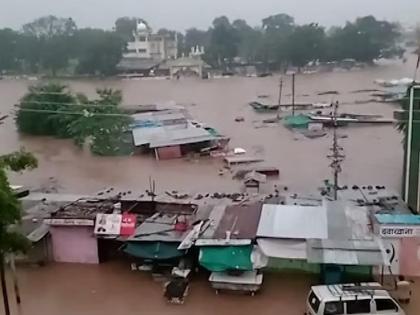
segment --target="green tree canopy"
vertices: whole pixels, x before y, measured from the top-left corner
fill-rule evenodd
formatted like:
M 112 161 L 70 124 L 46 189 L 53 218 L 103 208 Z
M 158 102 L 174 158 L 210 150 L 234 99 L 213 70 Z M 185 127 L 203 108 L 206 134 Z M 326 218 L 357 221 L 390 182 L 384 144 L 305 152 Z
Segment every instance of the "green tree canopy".
M 131 123 L 131 118 L 123 112 L 119 106 L 122 101 L 121 92 L 110 89 L 97 90 L 98 98 L 90 100 L 83 94 L 73 95 L 64 84 L 49 83 L 30 87 L 28 92 L 21 100 L 17 114 L 16 121 L 19 131 L 29 134 L 38 135 L 47 135 L 72 138 L 77 145 L 82 146 L 87 140 L 91 142 L 91 149 L 93 153 L 103 155 L 119 155 L 131 153 L 132 148 L 129 127 Z
M 72 38 L 77 29 L 75 22 L 70 18 L 61 18 L 51 15 L 39 18 L 30 23 L 26 24 L 22 27 L 25 38 L 32 38 L 32 42 L 37 50 L 37 54 L 40 58 L 39 63 L 43 68 L 50 71 L 53 76 L 55 76 L 59 70 L 64 68 L 68 65 L 68 61 L 72 53 L 74 45 Z
M 17 171 L 21 171 L 25 169 L 31 169 L 37 167 L 37 162 L 33 155 L 23 150 L 22 151 L 0 156 L 0 276 L 6 315 L 10 313 L 7 292 L 5 274 L 5 259 L 7 255 L 21 252 L 25 252 L 29 245 L 27 238 L 18 231 L 17 227 L 21 221 L 22 213 L 21 204 L 12 190 L 7 178 L 6 170 Z
M 76 23 L 70 18 L 62 18 L 51 15 L 47 16 L 41 17 L 31 22 L 26 24 L 22 27 L 24 34 L 29 34 L 35 37 L 40 38 L 52 38 L 56 36 L 70 36 L 74 33 L 77 28 Z
M 398 45 L 398 40 L 401 35 L 398 24 L 377 20 L 372 16 L 359 18 L 353 23 L 349 22 L 342 28 L 336 28 L 329 40 L 332 52 L 330 54 L 332 59 L 341 60 L 351 58 L 358 61 L 369 62 L 382 57 L 388 57 L 399 56 L 404 52 Z
M 0 74 L 4 71 L 13 71 L 17 70 L 18 66 L 18 46 L 19 36 L 18 32 L 8 28 L 4 29 L 0 29 L 0 41 L 1 45 L 0 52 Z
M 216 64 L 221 65 L 227 63 L 233 60 L 233 58 L 237 56 L 239 38 L 236 31 L 230 23 L 229 19 L 224 16 L 216 18 L 213 22 L 213 27 L 210 31 L 210 41 L 207 53 L 208 57 L 212 64 Z
M 292 64 L 298 67 L 302 67 L 311 61 L 315 61 L 321 59 L 325 56 L 326 52 L 326 43 L 327 41 L 324 28 L 321 27 L 313 23 L 309 24 L 295 27 L 295 28 L 288 38 L 288 44 L 289 54 L 288 58 Z
M 21 99 L 16 119 L 16 123 L 20 132 L 35 135 L 48 135 L 62 137 L 69 137 L 68 131 L 65 127 L 69 120 L 76 118 L 72 116 L 57 114 L 59 112 L 71 111 L 78 106 L 72 107 L 66 104 L 76 104 L 77 100 L 67 87 L 61 84 L 53 83 L 45 85 L 43 84 L 29 87 L 28 93 Z
M 147 25 L 148 25 L 146 21 L 143 19 L 136 17 L 119 17 L 115 22 L 115 32 L 124 39 L 125 42 L 130 41 L 134 39 L 133 33 L 134 34 L 135 32 L 137 27 L 137 23 L 142 22 Z
M 82 29 L 75 33 L 75 40 L 78 44 L 76 54 L 78 61 L 77 72 L 81 74 L 100 75 L 113 75 L 116 71 L 116 66 L 119 62 L 126 47 L 125 41 L 120 36 L 113 32 L 105 31 L 98 29 Z

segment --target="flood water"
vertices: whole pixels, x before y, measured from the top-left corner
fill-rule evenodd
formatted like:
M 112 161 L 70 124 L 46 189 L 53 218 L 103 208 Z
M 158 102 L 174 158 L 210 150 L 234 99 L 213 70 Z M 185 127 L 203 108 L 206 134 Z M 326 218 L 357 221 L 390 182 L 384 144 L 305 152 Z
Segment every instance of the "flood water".
M 124 104 L 176 103 L 186 106 L 193 117 L 214 127 L 231 139 L 231 147 L 242 147 L 252 154 L 256 152 L 265 158 L 264 165 L 277 166 L 280 170 L 280 183 L 288 186 L 295 191 L 314 192 L 324 178 L 332 178 L 327 157 L 332 139 L 331 135 L 316 139 L 307 139 L 288 130 L 281 125 L 258 128 L 262 120 L 275 115 L 255 114 L 247 103 L 256 99 L 258 95 L 270 95 L 263 102 L 277 102 L 279 76 L 265 78 L 230 78 L 206 80 L 190 79 L 170 80 L 97 80 L 69 81 L 72 90 L 93 96 L 97 87 L 110 87 L 123 90 Z M 174 189 L 192 192 L 238 191 L 240 183 L 232 180 L 231 175 L 219 176 L 218 171 L 223 165 L 223 161 L 206 159 L 191 162 L 184 159 L 156 162 L 153 156 L 111 157 L 96 157 L 75 147 L 70 141 L 40 137 L 23 136 L 16 132 L 12 116 L 0 128 L 1 140 L 0 153 L 9 152 L 23 146 L 36 154 L 40 167 L 32 172 L 11 176 L 14 183 L 38 187 L 53 182 L 60 191 L 79 193 L 93 192 L 109 186 L 137 191 L 147 189 L 149 175 L 156 180 L 157 190 Z M 356 183 L 383 184 L 393 190 L 400 190 L 403 151 L 401 143 L 401 134 L 391 125 L 363 126 L 341 128 L 340 133 L 349 137 L 339 141 L 345 150 L 346 156 L 340 183 L 349 185 Z M 353 90 L 378 88 L 373 82 L 376 78 L 391 79 L 412 76 L 415 63 L 414 56 L 407 63 L 397 62 L 361 70 L 302 75 L 296 77 L 296 102 L 325 102 L 336 101 L 346 103 L 372 98 L 368 93 L 353 94 Z M 0 80 L 0 113 L 9 113 L 33 81 L 22 81 Z M 380 114 L 389 119 L 398 105 L 372 103 L 360 105 L 341 105 L 340 112 Z M 284 77 L 283 102 L 290 102 L 291 77 Z M 318 96 L 317 92 L 337 90 L 339 95 Z M 245 122 L 234 122 L 236 116 L 245 116 Z
M 95 315 L 115 314 L 128 315 L 146 314 L 151 315 L 162 315 L 166 314 L 177 315 L 208 315 L 212 314 L 225 315 L 257 314 L 266 315 L 302 315 L 305 310 L 305 302 L 311 285 L 317 283 L 317 279 L 308 275 L 273 273 L 266 274 L 261 292 L 253 297 L 246 295 L 223 292 L 217 296 L 211 288 L 205 275 L 193 279 L 186 302 L 183 306 L 167 304 L 163 297 L 163 283 L 154 281 L 149 273 L 135 272 L 131 271 L 128 263 L 116 262 L 97 265 L 59 264 L 52 264 L 45 267 L 19 267 L 17 273 L 22 301 L 21 306 L 17 309 L 11 282 L 9 282 L 10 299 L 12 307 L 12 315 L 80 315 L 84 314 Z M 420 279 L 414 279 L 412 302 L 406 307 L 407 315 L 417 315 L 420 308 Z M 0 314 L 2 314 L 2 303 L 0 303 Z
M 193 283 L 186 305 L 180 307 L 168 305 L 163 301 L 161 285 L 151 281 L 149 276 L 131 272 L 128 265 L 110 264 L 90 266 L 54 264 L 41 268 L 21 268 L 18 272 L 23 302 L 20 314 L 42 315 L 109 314 L 216 314 L 224 315 L 247 314 L 252 309 L 261 314 L 276 314 L 299 315 L 303 313 L 306 293 L 312 279 L 305 277 L 271 275 L 265 279 L 263 292 L 256 297 L 224 295 L 216 296 L 205 279 Z M 298 192 L 314 192 L 323 179 L 331 177 L 327 156 L 332 136 L 310 140 L 295 134 L 280 125 L 257 129 L 261 120 L 272 116 L 253 113 L 247 103 L 266 93 L 275 102 L 278 91 L 278 77 L 264 78 L 232 78 L 209 80 L 182 79 L 178 81 L 162 80 L 149 80 L 127 81 L 115 80 L 67 82 L 72 90 L 93 96 L 97 87 L 110 87 L 123 90 L 124 104 L 142 104 L 175 102 L 186 106 L 194 117 L 213 126 L 231 138 L 231 145 L 245 148 L 250 152 L 259 152 L 265 159 L 265 164 L 280 168 L 280 182 Z M 24 147 L 35 153 L 39 161 L 39 169 L 22 174 L 11 174 L 12 182 L 36 188 L 53 184 L 61 191 L 75 193 L 93 192 L 109 186 L 136 191 L 148 189 L 148 177 L 152 176 L 157 181 L 157 190 L 173 189 L 188 191 L 237 191 L 240 184 L 227 175 L 219 176 L 218 171 L 222 166 L 222 161 L 205 159 L 197 161 L 178 160 L 166 161 L 155 161 L 153 156 L 138 156 L 111 158 L 95 157 L 75 147 L 70 141 L 18 135 L 11 116 L 0 128 L 0 153 L 5 153 Z M 403 155 L 401 136 L 392 125 L 341 128 L 340 133 L 349 137 L 339 140 L 346 153 L 341 180 L 342 184 L 362 183 L 383 184 L 399 192 L 400 187 Z M 368 69 L 338 73 L 327 73 L 297 76 L 297 102 L 329 102 L 334 100 L 345 103 L 369 99 L 368 93 L 354 94 L 353 90 L 377 88 L 372 81 L 378 78 L 391 79 L 412 76 L 416 61 L 412 58 L 405 64 L 399 62 Z M 11 113 L 14 105 L 33 82 L 0 80 L 0 114 Z M 378 114 L 390 119 L 397 105 L 372 103 L 361 105 L 344 105 L 339 108 L 343 112 Z M 332 96 L 316 96 L 319 91 L 336 90 L 341 94 Z M 290 94 L 290 77 L 285 77 L 284 95 Z M 418 306 L 413 302 L 409 315 L 417 314 Z M 246 121 L 239 123 L 233 121 L 236 116 L 244 116 Z M 285 96 L 282 101 L 289 102 L 291 96 Z

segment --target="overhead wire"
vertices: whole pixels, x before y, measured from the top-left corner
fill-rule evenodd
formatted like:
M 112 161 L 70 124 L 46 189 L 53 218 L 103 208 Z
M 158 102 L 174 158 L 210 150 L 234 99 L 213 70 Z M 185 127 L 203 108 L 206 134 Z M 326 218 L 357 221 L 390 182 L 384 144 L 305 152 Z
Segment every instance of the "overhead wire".
M 51 110 L 33 109 L 21 108 L 23 109 L 19 109 L 19 111 L 26 112 L 42 113 L 49 114 L 53 114 L 74 115 L 79 115 L 89 117 L 95 116 L 116 117 L 133 117 L 130 115 L 126 114 L 106 113 L 96 113 L 87 111 L 83 112 L 77 112 L 63 111 Z
M 32 104 L 47 105 L 51 105 L 76 106 L 95 107 L 107 107 L 118 108 L 119 106 L 120 105 L 104 104 L 100 104 L 72 103 L 66 103 L 46 101 L 23 101 L 20 103 L 25 104 Z M 126 106 L 136 106 L 134 105 L 124 105 L 121 107 Z
M 35 109 L 31 109 L 21 108 L 23 109 L 19 109 L 19 111 L 28 112 L 42 113 L 49 114 L 54 114 L 73 115 L 94 116 L 99 116 L 120 117 L 132 117 L 131 115 L 127 114 L 106 113 L 96 113 L 85 111 L 87 112 L 79 112 L 63 111 L 51 110 Z M 403 120 L 395 119 L 394 123 L 403 122 L 407 122 L 410 120 Z M 413 122 L 418 123 L 420 123 L 420 120 L 413 120 Z

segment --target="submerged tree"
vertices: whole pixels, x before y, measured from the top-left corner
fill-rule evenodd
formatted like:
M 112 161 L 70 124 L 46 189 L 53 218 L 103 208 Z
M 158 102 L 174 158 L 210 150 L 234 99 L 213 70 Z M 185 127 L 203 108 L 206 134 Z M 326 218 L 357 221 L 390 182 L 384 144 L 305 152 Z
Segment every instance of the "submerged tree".
M 122 101 L 122 95 L 120 91 L 109 89 L 98 89 L 97 92 L 99 98 L 95 100 L 87 101 L 83 110 L 83 114 L 69 125 L 69 129 L 77 145 L 83 145 L 87 140 L 89 143 L 93 154 L 110 156 L 115 155 L 123 155 L 131 153 L 132 148 L 131 144 L 131 140 L 128 135 L 131 118 L 122 111 L 119 107 Z
M 76 116 L 64 115 L 61 113 L 66 111 L 70 112 L 77 108 L 76 104 L 78 99 L 69 91 L 65 85 L 53 83 L 30 86 L 28 93 L 21 99 L 17 113 L 16 122 L 19 131 L 27 134 L 36 135 L 43 135 L 63 137 L 70 137 L 67 127 L 70 121 L 76 118 Z
M 10 186 L 6 174 L 6 170 L 17 171 L 21 171 L 25 169 L 31 169 L 37 167 L 37 162 L 33 155 L 23 150 L 21 151 L 6 155 L 0 156 L 0 275 L 5 311 L 6 315 L 10 315 L 5 275 L 5 260 L 8 255 L 20 252 L 24 252 L 28 247 L 28 241 L 25 236 L 18 232 L 16 228 L 21 220 L 21 205 Z
M 98 99 L 90 100 L 83 94 L 74 95 L 63 85 L 52 83 L 32 87 L 22 99 L 17 114 L 16 121 L 19 131 L 29 134 L 38 135 L 48 135 L 60 137 L 72 138 L 76 144 L 82 146 L 88 139 L 91 143 L 91 149 L 93 153 L 101 155 L 118 155 L 131 153 L 131 140 L 128 135 L 131 119 L 119 106 L 122 101 L 121 91 L 109 89 L 98 90 Z

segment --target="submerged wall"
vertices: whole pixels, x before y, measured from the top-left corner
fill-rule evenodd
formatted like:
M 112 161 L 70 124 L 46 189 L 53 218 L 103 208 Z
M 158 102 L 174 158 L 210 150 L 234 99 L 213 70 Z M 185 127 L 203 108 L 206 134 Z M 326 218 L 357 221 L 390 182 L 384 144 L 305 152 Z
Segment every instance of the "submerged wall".
M 58 262 L 75 263 L 79 263 L 98 264 L 99 262 L 97 240 L 93 232 L 93 227 L 79 226 L 51 226 L 50 229 L 54 261 Z

